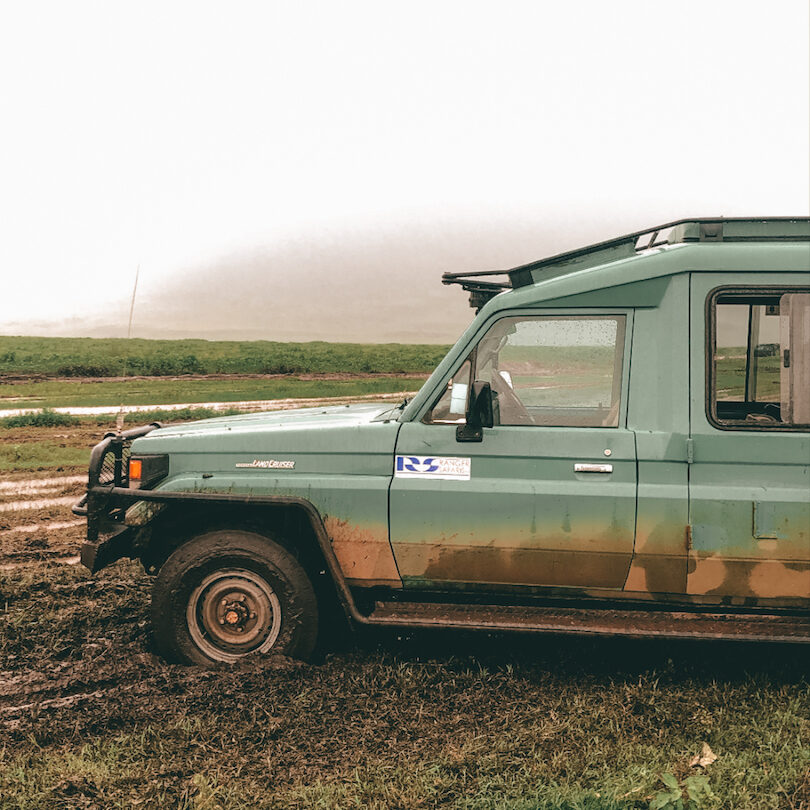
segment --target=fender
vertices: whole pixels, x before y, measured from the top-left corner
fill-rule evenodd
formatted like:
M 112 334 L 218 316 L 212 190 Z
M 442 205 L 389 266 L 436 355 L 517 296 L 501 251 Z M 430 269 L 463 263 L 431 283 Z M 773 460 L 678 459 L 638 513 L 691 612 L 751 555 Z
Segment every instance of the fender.
M 88 490 L 88 496 L 115 500 L 156 502 L 168 504 L 175 501 L 229 503 L 275 506 L 290 506 L 302 509 L 307 515 L 333 581 L 339 601 L 348 618 L 360 624 L 375 624 L 370 619 L 359 611 L 331 545 L 322 517 L 312 503 L 304 498 L 292 496 L 271 496 L 219 493 L 137 490 L 115 486 L 111 488 L 98 486 Z M 81 548 L 81 562 L 94 573 L 119 559 L 130 556 L 137 527 L 127 526 L 103 540 L 84 543 Z

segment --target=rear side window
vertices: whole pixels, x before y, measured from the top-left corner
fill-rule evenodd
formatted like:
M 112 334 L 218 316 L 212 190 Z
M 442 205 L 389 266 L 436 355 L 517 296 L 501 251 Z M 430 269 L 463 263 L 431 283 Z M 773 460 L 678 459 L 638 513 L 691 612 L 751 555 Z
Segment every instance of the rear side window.
M 810 291 L 806 288 L 716 289 L 708 299 L 708 413 L 711 422 L 722 428 L 771 430 L 806 429 L 810 426 Z

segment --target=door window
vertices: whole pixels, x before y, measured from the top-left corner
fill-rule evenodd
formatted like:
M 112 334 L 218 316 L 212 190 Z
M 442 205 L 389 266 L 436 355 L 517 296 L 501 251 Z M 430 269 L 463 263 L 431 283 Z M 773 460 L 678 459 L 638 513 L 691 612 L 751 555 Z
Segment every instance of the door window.
M 489 382 L 493 395 L 494 425 L 532 425 L 574 427 L 618 426 L 625 316 L 559 316 L 537 317 L 522 316 L 504 318 L 496 322 L 484 336 L 447 387 L 428 416 L 427 422 L 464 422 L 464 411 L 459 410 L 466 401 L 471 368 L 474 380 Z
M 709 364 L 708 408 L 710 419 L 719 428 L 787 429 L 810 425 L 810 293 L 799 290 L 760 289 L 716 291 L 709 299 Z

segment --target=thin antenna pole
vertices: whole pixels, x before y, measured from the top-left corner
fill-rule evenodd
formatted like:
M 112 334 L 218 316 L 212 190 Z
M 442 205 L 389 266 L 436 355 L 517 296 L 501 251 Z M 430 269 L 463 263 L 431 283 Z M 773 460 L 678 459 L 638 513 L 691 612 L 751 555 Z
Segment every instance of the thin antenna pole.
M 139 277 L 140 264 L 136 268 L 136 272 L 131 301 L 128 324 L 127 335 L 127 344 L 125 348 L 122 370 L 122 378 L 126 377 L 129 346 L 129 342 L 131 338 L 134 308 Z M 123 428 L 125 416 L 123 400 L 119 412 L 116 419 L 116 429 L 120 432 Z M 125 381 L 126 380 L 122 380 L 122 385 Z
M 138 264 L 136 268 L 136 272 L 133 290 L 129 315 L 127 338 L 131 338 L 131 334 L 135 301 L 138 283 L 140 265 Z

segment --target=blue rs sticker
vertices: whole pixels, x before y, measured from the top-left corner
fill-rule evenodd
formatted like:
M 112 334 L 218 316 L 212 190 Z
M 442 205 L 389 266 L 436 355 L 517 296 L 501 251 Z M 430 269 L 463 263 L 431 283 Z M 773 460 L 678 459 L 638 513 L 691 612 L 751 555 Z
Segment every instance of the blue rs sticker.
M 395 477 L 402 478 L 415 478 L 447 480 L 470 480 L 471 461 L 469 457 L 432 457 L 401 455 L 397 455 L 395 461 Z

